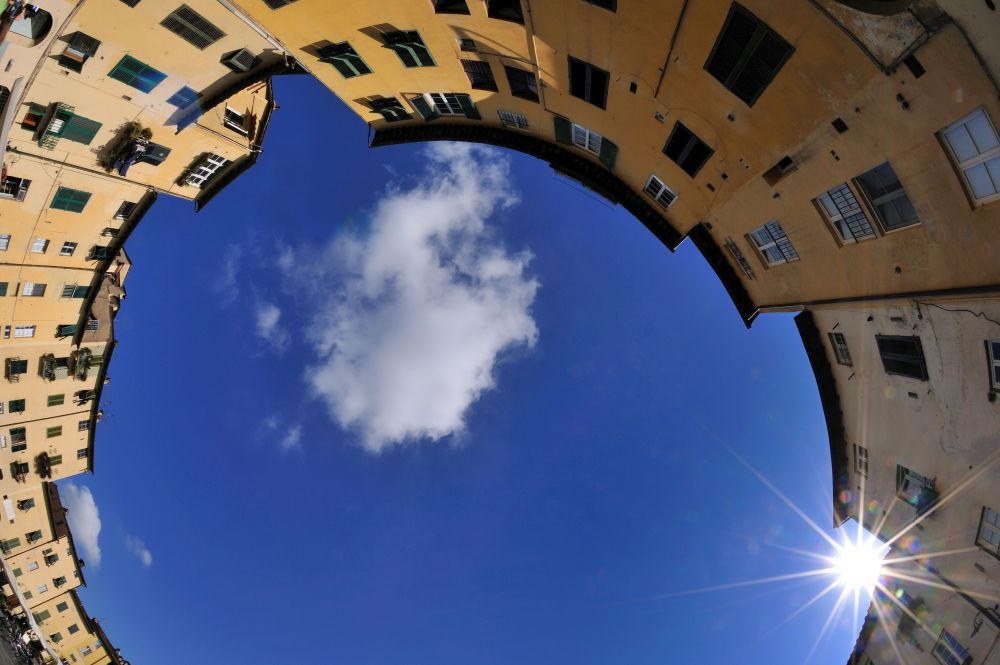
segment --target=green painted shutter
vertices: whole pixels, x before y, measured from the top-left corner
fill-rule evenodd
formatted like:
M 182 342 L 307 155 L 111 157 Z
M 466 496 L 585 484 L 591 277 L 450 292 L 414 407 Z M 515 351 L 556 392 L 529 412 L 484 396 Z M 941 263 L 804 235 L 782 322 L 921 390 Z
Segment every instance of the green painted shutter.
M 20 568 L 16 568 L 12 571 L 15 577 L 19 577 L 23 574 Z
M 554 120 L 555 138 L 557 142 L 571 145 L 573 144 L 572 137 L 572 124 L 567 119 L 556 116 Z
M 465 94 L 456 95 L 460 105 L 467 118 L 477 120 L 481 120 L 481 116 L 472 100 L 470 96 Z
M 47 406 L 56 406 L 64 404 L 65 396 L 64 394 L 59 394 L 55 395 L 49 395 L 47 401 Z
M 12 538 L 0 542 L 0 547 L 5 551 L 9 551 L 21 545 L 19 538 Z
M 49 208 L 63 210 L 76 213 L 82 212 L 91 196 L 91 193 L 64 187 L 60 187 L 57 191 Z
M 72 298 L 76 298 L 81 299 L 86 298 L 89 290 L 89 286 L 75 286 L 72 293 Z
M 613 169 L 616 159 L 618 151 L 618 146 L 606 138 L 602 138 L 599 156 L 600 161 L 610 170 Z
M 101 123 L 89 119 L 81 116 L 73 115 L 66 124 L 62 134 L 62 138 L 88 145 L 90 144 L 101 127 Z
M 49 464 L 53 467 L 62 463 L 62 455 L 53 455 L 55 456 L 50 456 L 49 460 Z
M 417 112 L 425 121 L 429 121 L 438 117 L 438 114 L 435 108 L 431 106 L 423 96 L 419 96 L 410 100 Z
M 62 324 L 57 326 L 56 337 L 65 337 L 74 335 L 76 331 L 76 324 Z

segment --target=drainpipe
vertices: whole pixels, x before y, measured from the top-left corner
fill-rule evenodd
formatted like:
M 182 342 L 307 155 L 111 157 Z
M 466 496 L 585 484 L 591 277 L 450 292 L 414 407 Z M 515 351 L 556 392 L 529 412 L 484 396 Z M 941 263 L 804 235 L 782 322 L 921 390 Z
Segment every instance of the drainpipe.
M 3 572 L 10 584 L 21 606 L 24 611 L 28 621 L 38 640 L 55 663 L 60 663 L 61 661 L 59 656 L 49 644 L 41 628 L 38 626 L 20 589 L 5 557 L 0 556 L 0 565 L 2 565 Z

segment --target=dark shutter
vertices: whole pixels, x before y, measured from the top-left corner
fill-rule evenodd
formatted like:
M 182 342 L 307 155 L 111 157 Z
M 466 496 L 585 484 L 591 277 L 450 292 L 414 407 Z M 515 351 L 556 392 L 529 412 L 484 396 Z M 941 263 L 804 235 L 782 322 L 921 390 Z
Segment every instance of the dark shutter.
M 422 118 L 426 121 L 432 120 L 438 117 L 438 113 L 427 101 L 423 96 L 419 96 L 410 100 L 415 109 Z
M 784 63 L 795 50 L 790 44 L 759 19 L 743 7 L 734 3 L 704 68 L 715 78 L 749 106 L 753 105 Z
M 572 124 L 567 119 L 557 116 L 554 119 L 555 140 L 560 143 L 572 145 Z
M 66 123 L 63 131 L 62 138 L 89 145 L 101 127 L 101 123 L 85 118 L 81 116 L 73 115 Z
M 613 169 L 618 152 L 618 146 L 606 138 L 602 138 L 599 159 L 609 170 Z
M 467 118 L 475 120 L 481 120 L 481 115 L 472 101 L 470 95 L 460 94 L 456 95 L 456 96 L 461 107 Z

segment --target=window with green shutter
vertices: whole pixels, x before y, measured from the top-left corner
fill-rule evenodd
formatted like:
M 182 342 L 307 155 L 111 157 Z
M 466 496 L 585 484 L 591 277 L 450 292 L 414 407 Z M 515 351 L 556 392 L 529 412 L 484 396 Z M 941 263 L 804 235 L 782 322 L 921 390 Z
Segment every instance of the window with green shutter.
M 52 614 L 48 610 L 44 610 L 33 614 L 36 622 L 40 623 L 50 618 Z
M 26 534 L 26 538 L 29 543 L 33 543 L 34 542 L 42 539 L 43 535 L 42 530 L 36 530 Z
M 47 399 L 47 406 L 56 406 L 63 405 L 65 400 L 65 394 L 59 394 L 55 395 L 49 395 Z
M 20 568 L 15 568 L 12 572 L 15 577 L 19 577 L 23 574 Z
M 10 429 L 11 439 L 13 443 L 18 443 L 26 441 L 26 429 L 23 427 L 16 427 Z
M 76 298 L 80 299 L 88 297 L 89 286 L 84 285 L 68 284 L 63 287 L 61 295 L 62 298 Z
M 82 191 L 60 186 L 57 190 L 52 202 L 49 208 L 63 210 L 70 212 L 79 213 L 83 211 L 91 196 L 90 192 Z
M 11 413 L 24 413 L 26 406 L 26 400 L 22 399 L 17 400 L 12 400 L 8 402 L 8 411 Z
M 62 435 L 62 425 L 58 426 L 48 427 L 46 430 L 46 438 L 53 438 Z
M 396 31 L 384 34 L 384 47 L 394 51 L 407 68 L 434 66 L 435 63 L 428 49 L 417 31 Z
M 151 91 L 161 82 L 165 79 L 167 75 L 126 54 L 108 74 L 112 78 L 147 93 Z
M 199 49 L 203 49 L 225 36 L 223 31 L 185 4 L 176 9 L 161 22 L 161 26 L 172 32 Z
M 76 331 L 76 324 L 62 324 L 57 326 L 56 337 L 58 338 L 67 337 L 75 335 Z
M 55 455 L 49 457 L 49 462 L 51 466 L 55 466 L 62 463 L 62 455 Z
M 63 638 L 61 634 L 57 632 L 51 636 L 51 640 L 55 643 L 57 643 L 61 642 Z
M 61 138 L 87 145 L 91 143 L 102 126 L 102 124 L 93 120 L 73 114 L 66 122 L 61 134 Z
M 12 444 L 11 449 L 12 452 L 19 452 L 25 450 L 27 446 L 26 442 L 22 442 L 14 443 Z
M 319 61 L 333 65 L 344 78 L 349 78 L 369 74 L 373 72 L 348 42 L 334 44 L 329 44 L 318 49 Z

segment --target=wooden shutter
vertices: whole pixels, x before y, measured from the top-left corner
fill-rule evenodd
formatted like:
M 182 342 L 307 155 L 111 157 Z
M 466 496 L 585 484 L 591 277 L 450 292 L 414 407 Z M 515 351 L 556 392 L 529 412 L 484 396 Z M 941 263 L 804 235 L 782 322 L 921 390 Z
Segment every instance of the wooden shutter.
M 570 145 L 573 145 L 572 134 L 572 123 L 568 120 L 557 115 L 554 119 L 555 138 L 557 142 Z
M 465 94 L 458 94 L 456 96 L 461 107 L 467 118 L 477 120 L 481 120 L 481 116 L 472 100 L 470 96 Z
M 431 106 L 423 96 L 419 96 L 410 100 L 411 103 L 420 116 L 426 121 L 432 120 L 438 117 L 438 113 L 435 108 Z
M 600 161 L 605 165 L 607 169 L 612 170 L 614 166 L 618 151 L 618 146 L 606 138 L 602 138 L 599 156 Z
M 64 138 L 87 145 L 90 144 L 101 127 L 101 123 L 95 121 L 81 116 L 73 115 L 66 123 L 62 136 Z

